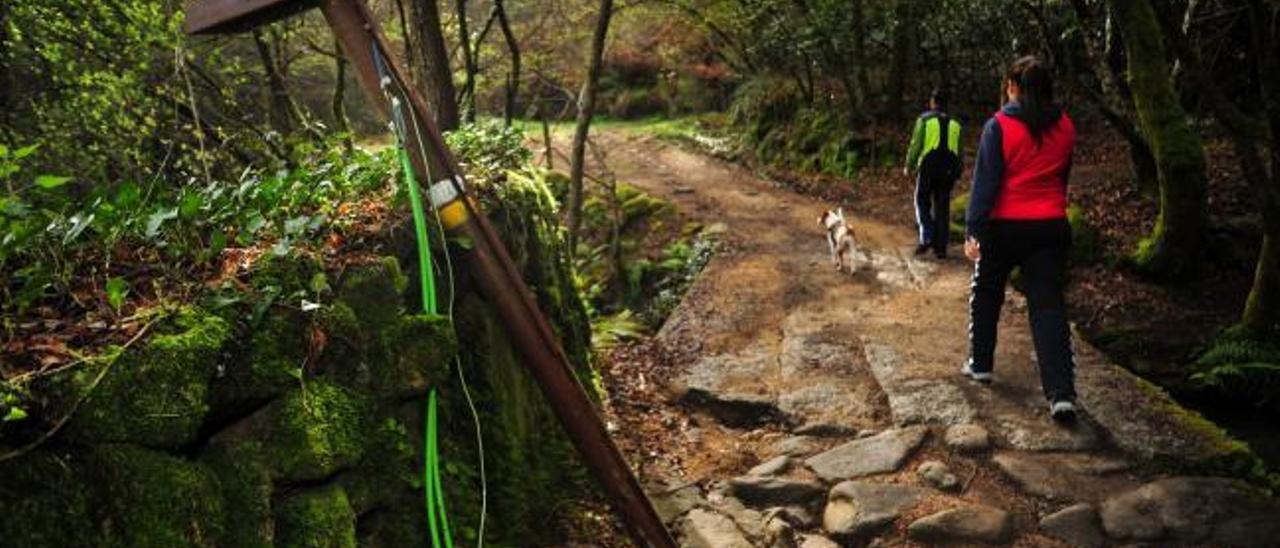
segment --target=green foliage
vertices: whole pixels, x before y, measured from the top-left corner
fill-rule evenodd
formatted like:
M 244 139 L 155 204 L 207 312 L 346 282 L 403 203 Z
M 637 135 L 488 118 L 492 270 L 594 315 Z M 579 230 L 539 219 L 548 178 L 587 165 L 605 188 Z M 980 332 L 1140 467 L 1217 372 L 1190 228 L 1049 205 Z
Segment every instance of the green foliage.
M 598 351 L 606 351 L 615 347 L 621 343 L 640 339 L 648 334 L 649 330 L 647 325 L 638 319 L 630 309 L 625 309 L 612 315 L 597 317 L 592 322 L 592 348 Z
M 500 178 L 506 171 L 520 169 L 526 165 L 532 157 L 532 152 L 524 146 L 524 136 L 522 132 L 512 127 L 505 126 L 499 121 L 491 120 L 465 125 L 454 131 L 448 133 L 445 138 L 447 144 L 454 153 L 465 171 L 477 182 L 491 181 Z
M 1280 412 L 1280 346 L 1273 341 L 1257 340 L 1240 329 L 1227 329 L 1201 353 L 1194 364 L 1194 372 L 1190 378 L 1198 387 L 1222 394 L 1233 399 L 1246 401 L 1258 407 L 1274 412 Z
M 762 162 L 804 171 L 834 175 L 845 178 L 853 178 L 861 167 L 881 161 L 887 151 L 875 149 L 872 142 L 863 136 L 849 124 L 847 114 L 835 110 L 804 105 L 792 86 L 772 78 L 762 78 L 747 82 L 739 89 L 730 112 L 735 125 L 742 130 L 743 146 L 754 151 L 757 158 Z
M 82 278 L 103 279 L 105 304 L 120 312 L 133 281 L 124 276 L 101 276 L 113 263 L 154 262 L 181 280 L 190 266 L 209 265 L 225 248 L 254 246 L 274 241 L 273 254 L 287 255 L 294 246 L 313 241 L 330 230 L 342 230 L 342 224 L 333 222 L 339 205 L 380 189 L 390 180 L 392 165 L 387 152 L 377 155 L 356 151 L 347 153 L 335 148 L 320 150 L 296 168 L 269 173 L 248 169 L 235 181 L 171 186 L 154 181 L 143 185 L 128 181 L 94 185 L 83 192 L 73 192 L 73 185 L 21 185 L 25 172 L 23 156 L 0 146 L 0 164 L 9 175 L 3 180 L 11 191 L 0 197 L 0 273 L 7 282 L 0 284 L 4 312 L 20 315 L 40 301 L 68 294 Z
M 658 326 L 667 318 L 679 303 L 685 293 L 710 260 L 719 249 L 719 242 L 712 237 L 700 236 L 695 239 L 692 246 L 682 242 L 676 242 L 663 250 L 663 259 L 658 266 L 658 278 L 653 286 L 658 291 L 642 314 L 646 321 L 650 326 Z

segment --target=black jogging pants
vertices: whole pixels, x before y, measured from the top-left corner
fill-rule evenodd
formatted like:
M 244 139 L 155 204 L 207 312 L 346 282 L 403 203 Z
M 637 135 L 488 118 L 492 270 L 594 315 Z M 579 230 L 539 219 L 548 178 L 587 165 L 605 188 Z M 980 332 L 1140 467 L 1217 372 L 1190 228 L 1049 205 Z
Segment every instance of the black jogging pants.
M 986 236 L 980 241 L 980 260 L 975 264 L 970 305 L 970 355 L 972 370 L 980 372 L 992 372 L 1000 311 L 1004 301 L 1006 284 L 1013 267 L 1020 267 L 1028 304 L 1029 319 L 1044 392 L 1049 400 L 1074 399 L 1074 364 L 1064 300 L 1064 290 L 1068 257 L 1071 246 L 1071 228 L 1066 219 L 1026 221 L 990 220 Z

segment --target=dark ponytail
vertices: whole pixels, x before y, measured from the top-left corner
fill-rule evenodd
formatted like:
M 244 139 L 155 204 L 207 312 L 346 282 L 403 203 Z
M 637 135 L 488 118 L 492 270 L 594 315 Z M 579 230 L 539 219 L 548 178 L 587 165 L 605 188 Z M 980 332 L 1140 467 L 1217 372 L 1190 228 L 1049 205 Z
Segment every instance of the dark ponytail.
M 1016 60 L 1010 67 L 1006 75 L 1006 81 L 1011 81 L 1017 84 L 1020 90 L 1019 100 L 1020 112 L 1015 116 L 1027 126 L 1033 138 L 1038 142 L 1042 133 L 1056 124 L 1061 116 L 1061 112 L 1054 100 L 1053 79 L 1052 74 L 1037 56 L 1026 56 Z

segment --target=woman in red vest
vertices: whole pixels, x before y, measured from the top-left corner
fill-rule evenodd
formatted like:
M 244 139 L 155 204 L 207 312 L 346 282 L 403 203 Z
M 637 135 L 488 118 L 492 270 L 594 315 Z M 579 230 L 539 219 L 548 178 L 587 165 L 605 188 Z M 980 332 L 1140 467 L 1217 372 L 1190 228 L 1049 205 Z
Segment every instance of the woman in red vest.
M 966 255 L 975 262 L 970 310 L 970 356 L 961 371 L 978 382 L 991 382 L 998 321 L 1009 274 L 1014 267 L 1020 267 L 1025 286 L 1032 334 L 1043 388 L 1053 417 L 1061 421 L 1075 419 L 1074 363 L 1063 295 L 1072 233 L 1067 218 L 1067 186 L 1076 132 L 1070 117 L 1054 102 L 1052 75 L 1037 57 L 1024 57 L 1012 63 L 1004 82 L 1008 102 L 984 126 L 977 155 L 967 219 Z

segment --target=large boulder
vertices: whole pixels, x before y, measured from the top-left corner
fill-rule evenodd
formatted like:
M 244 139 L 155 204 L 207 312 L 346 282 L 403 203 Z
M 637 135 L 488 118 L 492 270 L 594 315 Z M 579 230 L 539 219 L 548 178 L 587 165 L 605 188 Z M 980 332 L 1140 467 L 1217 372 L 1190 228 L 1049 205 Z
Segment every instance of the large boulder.
M 1199 543 L 1239 546 L 1273 546 L 1276 539 L 1280 539 L 1280 504 L 1239 480 L 1207 477 L 1178 477 L 1158 480 L 1106 500 L 1100 510 L 1103 526 L 1108 536 L 1121 541 Z

